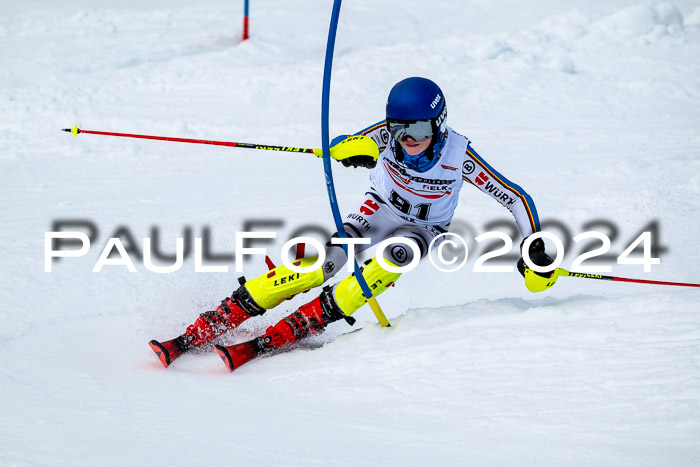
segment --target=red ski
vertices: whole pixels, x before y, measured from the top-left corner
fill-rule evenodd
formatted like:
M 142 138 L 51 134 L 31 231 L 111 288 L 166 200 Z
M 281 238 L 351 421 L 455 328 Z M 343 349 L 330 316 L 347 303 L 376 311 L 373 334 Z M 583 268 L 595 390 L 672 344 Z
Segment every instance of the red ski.
M 172 362 L 186 351 L 186 347 L 183 348 L 182 336 L 171 340 L 161 342 L 154 340 L 149 341 L 149 345 L 156 354 L 163 365 L 167 368 Z
M 238 344 L 229 346 L 215 345 L 215 348 L 222 360 L 226 365 L 230 372 L 232 372 L 239 367 L 263 354 L 268 353 L 275 348 L 271 345 L 270 338 L 263 335 L 252 340 Z
M 150 341 L 149 345 L 166 368 L 177 358 L 186 352 L 194 348 L 200 347 L 226 332 L 236 328 L 242 323 L 251 317 L 263 314 L 266 311 L 255 304 L 243 285 L 246 279 L 242 276 L 239 280 L 241 286 L 228 297 L 224 299 L 216 309 L 202 313 L 193 324 L 188 327 L 185 333 L 173 339 L 162 342 L 155 340 Z

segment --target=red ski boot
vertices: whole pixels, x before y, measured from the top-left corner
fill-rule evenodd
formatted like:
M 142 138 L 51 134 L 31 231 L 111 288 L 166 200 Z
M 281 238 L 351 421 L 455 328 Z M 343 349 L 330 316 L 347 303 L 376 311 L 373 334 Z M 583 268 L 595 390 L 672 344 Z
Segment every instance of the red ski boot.
M 355 322 L 354 318 L 345 315 L 335 302 L 331 288 L 327 287 L 315 300 L 301 306 L 298 310 L 267 329 L 265 334 L 250 341 L 230 346 L 215 345 L 217 352 L 231 372 L 245 363 L 261 355 L 293 343 L 310 335 L 319 334 L 332 322 L 344 319 L 351 325 Z
M 231 298 L 225 298 L 217 309 L 202 313 L 193 324 L 189 326 L 184 334 L 168 341 L 162 342 L 154 340 L 148 343 L 164 366 L 168 367 L 170 363 L 185 352 L 193 348 L 201 346 L 227 331 L 235 328 L 252 316 L 262 315 L 266 310 L 257 305 L 243 285 L 231 294 Z

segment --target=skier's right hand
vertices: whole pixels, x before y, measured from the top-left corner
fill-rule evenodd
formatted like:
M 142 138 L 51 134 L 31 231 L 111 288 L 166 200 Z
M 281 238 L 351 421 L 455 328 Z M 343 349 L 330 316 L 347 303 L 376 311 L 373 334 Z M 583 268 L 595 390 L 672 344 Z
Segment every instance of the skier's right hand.
M 375 141 L 366 136 L 358 135 L 340 135 L 332 140 L 330 146 L 330 154 L 331 158 L 338 160 L 346 167 L 366 167 L 371 168 L 376 166 L 376 161 L 379 155 L 379 151 Z M 314 152 L 318 157 L 322 157 L 322 150 L 314 148 Z
M 355 167 L 353 168 L 362 167 L 371 168 L 375 167 L 377 162 L 376 159 L 371 156 L 358 155 L 339 160 L 345 167 Z

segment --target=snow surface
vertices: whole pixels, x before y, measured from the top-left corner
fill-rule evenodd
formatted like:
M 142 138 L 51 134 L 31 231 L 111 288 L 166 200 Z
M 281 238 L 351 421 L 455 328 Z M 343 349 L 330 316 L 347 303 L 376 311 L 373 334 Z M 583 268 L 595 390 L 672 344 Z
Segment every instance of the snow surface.
M 475 236 L 510 215 L 487 197 L 465 186 L 454 226 L 474 248 L 464 271 L 447 275 L 424 263 L 378 299 L 394 326 L 380 329 L 367 309 L 357 311 L 359 333 L 340 322 L 292 351 L 254 362 L 230 375 L 211 349 L 181 359 L 164 371 L 145 342 L 173 337 L 237 286 L 233 261 L 227 273 L 195 273 L 191 255 L 179 272 L 162 275 L 150 272 L 136 259 L 137 274 L 117 265 L 91 272 L 110 234 L 125 226 L 138 245 L 157 225 L 163 251 L 174 252 L 174 241 L 188 226 L 197 238 L 209 226 L 215 252 L 233 254 L 236 234 L 249 219 L 281 221 L 278 240 L 267 246 L 273 259 L 292 230 L 307 224 L 332 227 L 320 161 L 303 155 L 82 135 L 76 138 L 58 130 L 75 124 L 88 129 L 319 148 L 322 71 L 331 1 L 251 2 L 251 40 L 240 44 L 242 4 L 223 0 L 124 2 L 74 0 L 6 2 L 0 22 L 0 200 L 0 465 L 468 465 L 699 465 L 700 453 L 700 290 L 564 278 L 548 293 L 529 294 L 517 273 L 474 273 Z M 541 218 L 561 221 L 575 236 L 594 220 L 605 220 L 618 230 L 611 250 L 614 275 L 699 283 L 700 179 L 700 4 L 687 0 L 664 3 L 617 0 L 445 1 L 357 2 L 344 2 L 337 40 L 331 99 L 331 134 L 353 132 L 381 118 L 387 93 L 396 81 L 415 74 L 435 79 L 446 93 L 450 125 L 471 138 L 481 155 L 535 198 Z M 54 261 L 52 273 L 44 273 L 44 235 L 57 219 L 88 219 L 100 228 L 87 256 Z M 654 219 L 659 226 L 662 262 L 646 275 L 638 265 L 614 265 L 615 257 Z M 367 172 L 333 167 L 342 211 L 358 202 L 367 184 Z M 221 340 L 228 344 L 252 337 L 313 296 L 305 293 Z M 244 263 L 249 278 L 265 270 L 261 259 Z M 569 268 L 579 248 L 574 247 L 562 266 Z

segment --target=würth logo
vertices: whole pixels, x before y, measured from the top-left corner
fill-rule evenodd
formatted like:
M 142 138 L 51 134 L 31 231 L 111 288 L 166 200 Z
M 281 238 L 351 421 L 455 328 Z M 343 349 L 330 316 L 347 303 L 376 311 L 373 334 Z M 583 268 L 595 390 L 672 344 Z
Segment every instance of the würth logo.
M 456 171 L 457 169 L 458 168 L 446 165 L 441 164 L 441 167 L 445 169 L 450 169 L 448 170 Z
M 489 180 L 489 178 L 483 171 L 477 176 L 476 181 L 476 183 L 479 185 L 484 185 L 485 182 Z

